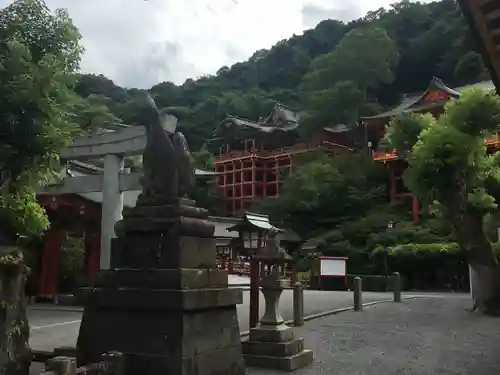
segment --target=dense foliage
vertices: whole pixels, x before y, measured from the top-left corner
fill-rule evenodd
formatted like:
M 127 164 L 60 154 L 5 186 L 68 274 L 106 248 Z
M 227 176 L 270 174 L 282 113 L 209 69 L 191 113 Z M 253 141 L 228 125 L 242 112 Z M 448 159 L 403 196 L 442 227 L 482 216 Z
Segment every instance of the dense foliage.
M 498 205 L 500 181 L 500 151 L 488 149 L 483 140 L 497 132 L 500 122 L 500 98 L 495 94 L 475 89 L 462 90 L 459 100 L 449 102 L 445 108 L 445 112 L 437 119 L 430 115 L 416 115 L 411 117 L 397 118 L 390 124 L 389 141 L 396 150 L 403 149 L 408 165 L 404 176 L 406 185 L 425 203 L 434 205 L 437 212 L 451 224 L 458 244 L 467 255 L 467 260 L 478 277 L 481 293 L 478 307 L 495 313 L 498 309 L 500 290 L 500 271 L 496 257 L 489 239 L 485 216 L 498 212 Z M 407 122 L 413 122 L 416 126 L 405 129 Z M 421 133 L 415 132 L 420 127 Z
M 159 107 L 168 107 L 179 116 L 191 147 L 196 150 L 212 137 L 212 132 L 227 113 L 255 120 L 269 112 L 276 100 L 303 111 L 307 128 L 338 122 L 353 125 L 359 115 L 371 114 L 396 103 L 402 94 L 424 89 L 433 76 L 438 76 L 451 85 L 473 82 L 487 77 L 480 57 L 475 51 L 462 15 L 454 0 L 446 0 L 424 4 L 405 0 L 388 7 L 371 12 L 361 19 L 348 23 L 327 19 L 304 33 L 279 42 L 272 49 L 257 51 L 248 61 L 221 68 L 216 74 L 186 81 L 183 85 L 177 86 L 169 82 L 157 83 L 151 90 Z M 124 123 L 138 124 L 142 122 L 139 110 L 144 103 L 140 101 L 139 90 L 121 88 L 102 75 L 82 75 L 75 89 L 84 98 L 91 96 L 94 103 L 100 102 L 103 112 L 106 108 Z
M 372 258 L 372 251 L 381 246 L 386 247 L 410 243 L 420 243 L 424 244 L 450 241 L 452 237 L 447 223 L 423 211 L 421 224 L 417 226 L 412 222 L 411 209 L 408 205 L 388 205 L 387 184 L 387 176 L 382 165 L 374 162 L 367 156 L 360 154 L 350 154 L 333 158 L 319 152 L 300 159 L 294 174 L 286 178 L 280 198 L 257 202 L 251 210 L 266 212 L 274 220 L 293 228 L 302 238 L 309 239 L 300 257 L 299 269 L 306 270 L 311 264 L 306 252 L 319 252 L 325 255 L 345 256 L 349 258 L 348 269 L 350 273 L 363 274 L 380 273 L 381 269 Z M 392 228 L 387 227 L 389 223 L 393 223 Z
M 373 251 L 372 256 L 377 267 L 382 270 L 384 266 L 384 260 L 385 252 L 387 252 L 387 259 L 388 273 L 390 274 L 395 271 L 400 272 L 404 280 L 405 288 L 422 290 L 439 288 L 448 289 L 466 289 L 468 286 L 467 278 L 468 270 L 468 265 L 466 253 L 455 243 L 411 243 L 398 245 L 387 248 L 379 247 Z
M 484 227 L 484 215 L 497 210 L 497 197 L 499 173 L 498 152 L 488 155 L 483 137 L 495 133 L 500 123 L 500 97 L 478 90 L 470 89 L 462 92 L 460 100 L 448 103 L 443 114 L 437 119 L 430 115 L 417 115 L 410 117 L 396 118 L 391 124 L 388 138 L 395 149 L 407 149 L 406 156 L 409 166 L 405 173 L 405 181 L 409 188 L 425 202 L 436 204 L 441 214 L 453 225 L 459 243 L 463 249 L 469 251 L 471 258 L 480 263 L 496 264 Z M 409 121 L 421 125 L 413 127 L 406 127 Z M 414 131 L 420 127 L 421 132 Z
M 82 50 L 79 44 L 80 35 L 65 11 L 59 10 L 54 13 L 50 12 L 42 1 L 25 0 L 15 2 L 0 11 L 0 190 L 0 221 L 2 225 L 2 235 L 13 240 L 19 235 L 38 233 L 48 225 L 44 212 L 37 203 L 34 188 L 48 179 L 52 172 L 53 161 L 58 159 L 59 151 L 77 128 L 67 113 L 77 97 L 73 91 L 75 76 Z

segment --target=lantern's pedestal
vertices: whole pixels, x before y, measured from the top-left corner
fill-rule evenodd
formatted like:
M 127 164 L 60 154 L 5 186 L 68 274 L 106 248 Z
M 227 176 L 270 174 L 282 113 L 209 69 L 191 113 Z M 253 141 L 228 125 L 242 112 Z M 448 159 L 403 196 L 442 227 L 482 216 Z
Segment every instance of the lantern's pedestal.
M 304 367 L 312 363 L 313 359 L 313 351 L 304 349 L 304 342 L 303 338 L 295 338 L 293 329 L 285 324 L 279 312 L 279 300 L 284 287 L 287 285 L 287 281 L 273 278 L 278 275 L 271 275 L 264 279 L 262 283 L 262 289 L 266 302 L 266 311 L 260 323 L 257 327 L 250 330 L 250 336 L 248 341 L 242 342 L 242 350 L 246 365 L 251 366 L 276 369 L 280 370 L 291 371 Z
M 190 205 L 184 206 L 190 201 L 182 200 L 175 205 L 159 206 L 140 204 L 133 212 L 124 212 L 121 235 L 113 245 L 121 269 L 100 271 L 96 278 L 95 288 L 89 295 L 83 316 L 77 345 L 79 365 L 97 361 L 102 353 L 118 351 L 124 354 L 125 375 L 220 375 L 245 375 L 245 369 L 241 351 L 240 333 L 235 305 L 242 303 L 242 290 L 228 289 L 228 272 L 216 269 L 216 251 L 212 225 L 204 219 L 205 212 Z

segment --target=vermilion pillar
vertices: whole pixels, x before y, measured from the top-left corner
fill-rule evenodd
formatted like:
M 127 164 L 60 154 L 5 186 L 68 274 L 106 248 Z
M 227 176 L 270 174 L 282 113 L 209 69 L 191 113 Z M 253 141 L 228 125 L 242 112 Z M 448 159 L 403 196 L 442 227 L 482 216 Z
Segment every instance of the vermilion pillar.
M 94 286 L 95 274 L 99 268 L 100 264 L 100 233 L 96 231 L 89 231 L 85 233 L 85 245 L 86 267 L 86 273 L 90 288 Z
M 414 195 L 412 198 L 412 213 L 414 225 L 419 223 L 419 204 L 418 200 Z
M 49 298 L 54 297 L 57 293 L 57 288 L 59 272 L 60 261 L 62 242 L 63 232 L 55 229 L 50 229 L 43 234 L 43 247 L 41 263 L 40 285 L 39 292 L 39 296 Z
M 390 187 L 390 201 L 392 202 L 395 200 L 397 192 L 397 188 L 396 183 L 395 172 L 391 169 L 393 168 L 389 167 L 389 171 Z

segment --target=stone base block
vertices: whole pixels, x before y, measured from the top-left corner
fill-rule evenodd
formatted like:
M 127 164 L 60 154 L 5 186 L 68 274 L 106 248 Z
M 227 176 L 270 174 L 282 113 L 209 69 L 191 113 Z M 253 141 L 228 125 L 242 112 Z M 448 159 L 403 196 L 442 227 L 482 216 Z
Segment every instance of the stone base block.
M 77 359 L 79 365 L 99 361 L 101 354 L 113 351 L 123 352 L 126 370 L 125 375 L 135 375 L 139 374 L 158 375 L 172 374 L 179 375 L 245 375 L 245 368 L 241 350 L 240 334 L 235 304 L 213 303 L 218 300 L 212 300 L 209 304 L 197 302 L 198 306 L 207 305 L 207 307 L 188 309 L 182 304 L 178 305 L 171 295 L 163 294 L 158 289 L 153 296 L 148 289 L 138 290 L 134 297 L 128 296 L 129 302 L 125 303 L 125 296 L 118 297 L 120 290 L 106 290 L 107 298 L 92 298 L 97 292 L 92 292 L 82 318 L 77 345 Z M 208 290 L 200 290 L 197 298 L 203 300 L 203 292 Z M 109 302 L 117 299 L 124 303 L 114 304 Z M 165 291 L 167 292 L 180 292 L 184 291 Z
M 112 239 L 112 267 L 123 269 L 174 269 L 178 268 L 189 269 L 216 269 L 216 259 L 217 255 L 215 238 L 202 238 L 185 236 L 181 236 L 174 232 L 167 234 L 152 232 L 152 233 L 140 235 L 130 235 L 124 238 L 118 238 Z
M 300 368 L 307 366 L 313 362 L 313 352 L 310 350 L 303 350 L 303 351 L 295 355 L 287 357 L 277 357 L 261 355 L 256 355 L 244 354 L 244 359 L 247 366 L 267 368 L 286 371 L 293 371 Z
M 146 269 L 142 270 L 138 269 L 120 269 L 118 270 L 101 270 L 97 272 L 95 283 L 96 288 L 133 288 L 164 289 L 183 290 L 190 289 L 221 288 L 228 286 L 228 275 L 227 271 L 216 269 Z
M 242 350 L 245 355 L 249 355 L 281 357 L 289 357 L 298 354 L 304 350 L 304 342 L 303 338 L 299 338 L 301 339 L 296 339 L 289 342 L 278 343 L 270 342 L 264 342 L 246 341 L 242 342 Z
M 292 328 L 283 323 L 278 326 L 272 326 L 260 325 L 250 330 L 250 341 L 259 342 L 265 342 L 282 343 L 289 342 L 294 340 L 294 332 Z
M 116 309 L 151 310 L 184 311 L 193 311 L 205 309 L 234 306 L 242 303 L 242 291 L 238 289 L 221 288 L 217 289 L 181 290 L 165 290 L 143 289 L 123 288 L 116 290 L 104 288 L 96 288 L 88 294 L 87 306 L 92 307 L 98 307 Z

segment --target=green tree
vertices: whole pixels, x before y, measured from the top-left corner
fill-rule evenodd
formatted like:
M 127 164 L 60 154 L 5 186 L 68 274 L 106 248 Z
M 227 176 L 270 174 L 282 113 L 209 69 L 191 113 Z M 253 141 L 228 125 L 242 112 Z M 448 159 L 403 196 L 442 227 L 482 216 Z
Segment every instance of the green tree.
M 375 164 L 365 155 L 340 155 L 333 158 L 325 153 L 314 153 L 299 160 L 299 164 L 292 175 L 286 178 L 279 198 L 257 203 L 254 209 L 265 212 L 276 220 L 283 220 L 291 225 L 305 238 L 326 231 L 347 220 L 363 216 L 372 206 L 385 201 L 384 173 L 380 166 Z
M 375 27 L 359 27 L 349 32 L 332 52 L 319 56 L 311 62 L 310 69 L 304 78 L 303 84 L 306 91 L 329 88 L 341 81 L 352 81 L 362 89 L 375 88 L 382 84 L 390 84 L 395 78 L 393 70 L 397 66 L 399 55 L 396 44 L 387 34 L 385 30 Z
M 484 76 L 485 70 L 484 64 L 481 55 L 474 51 L 470 51 L 460 58 L 455 67 L 454 74 L 456 79 L 460 82 L 471 82 L 476 81 L 483 76 Z
M 309 71 L 304 77 L 302 84 L 304 112 L 302 118 L 304 124 L 303 135 L 307 136 L 324 127 L 340 124 L 355 127 L 360 116 L 368 114 L 369 108 L 366 104 L 369 100 L 368 94 L 370 90 L 376 89 L 379 85 L 391 83 L 395 77 L 393 71 L 397 64 L 399 57 L 396 44 L 383 29 L 370 27 L 360 27 L 349 32 L 340 42 L 336 49 L 329 53 L 316 57 L 311 63 Z
M 3 224 L 3 236 L 8 236 L 12 241 L 17 235 L 38 233 L 48 225 L 47 221 L 40 207 L 36 203 L 34 189 L 38 183 L 46 181 L 51 174 L 53 162 L 76 128 L 74 123 L 66 114 L 71 101 L 72 87 L 74 80 L 73 72 L 77 69 L 81 50 L 78 43 L 80 36 L 65 11 L 59 10 L 53 15 L 42 1 L 30 0 L 19 0 L 0 11 L 0 98 L 0 148 L 1 152 L 0 167 L 0 214 Z
M 445 113 L 437 119 L 427 116 L 414 116 L 413 121 L 420 121 L 422 131 L 407 156 L 408 168 L 405 173 L 405 182 L 412 192 L 425 202 L 436 204 L 441 213 L 453 227 L 455 236 L 460 247 L 467 253 L 470 264 L 477 276 L 477 284 L 482 293 L 475 296 L 478 307 L 488 312 L 498 312 L 500 305 L 500 274 L 496 258 L 486 232 L 484 223 L 485 215 L 497 210 L 497 201 L 500 197 L 489 193 L 497 192 L 500 179 L 500 153 L 488 155 L 484 142 L 484 136 L 495 132 L 500 122 L 500 100 L 498 96 L 471 89 L 463 91 L 459 100 L 451 102 L 445 107 Z M 392 134 L 403 133 L 405 121 L 395 120 L 390 126 L 399 130 L 392 130 Z M 403 149 L 407 147 L 406 143 L 401 144 L 402 137 L 391 139 L 394 148 Z
M 110 104 L 112 105 L 110 98 L 107 98 L 100 95 L 90 94 L 87 98 L 83 98 L 77 95 L 73 95 L 72 100 L 68 106 L 68 110 L 71 111 L 70 116 L 74 116 L 74 121 L 81 123 L 81 128 L 93 133 L 98 133 L 110 125 L 118 123 L 122 123 L 122 120 L 117 117 L 113 114 L 108 106 Z
M 318 129 L 325 127 L 339 124 L 343 124 L 349 127 L 354 128 L 357 124 L 361 111 L 366 101 L 366 93 L 361 89 L 352 81 L 341 81 L 336 84 L 332 88 L 314 91 L 307 95 L 305 106 L 307 109 L 301 113 L 301 121 L 302 125 L 300 129 L 303 136 L 307 138 Z
M 42 0 L 18 0 L 0 11 L 0 229 L 0 274 L 9 280 L 0 286 L 2 317 L 0 324 L 0 374 L 28 375 L 31 358 L 29 347 L 29 331 L 23 295 L 26 269 L 22 251 L 14 245 L 22 235 L 38 234 L 49 225 L 44 211 L 36 201 L 35 188 L 49 178 L 52 173 L 52 162 L 57 160 L 59 152 L 76 129 L 73 119 L 67 115 L 70 104 L 75 71 L 78 67 L 81 50 L 79 43 L 80 36 L 66 12 L 61 9 L 52 14 Z
M 423 129 L 427 128 L 434 122 L 434 117 L 430 114 L 420 115 L 422 114 L 405 113 L 397 116 L 390 122 L 385 138 L 387 147 L 387 151 L 392 151 L 393 147 L 397 145 L 396 151 L 399 156 L 406 156 L 411 152 Z

